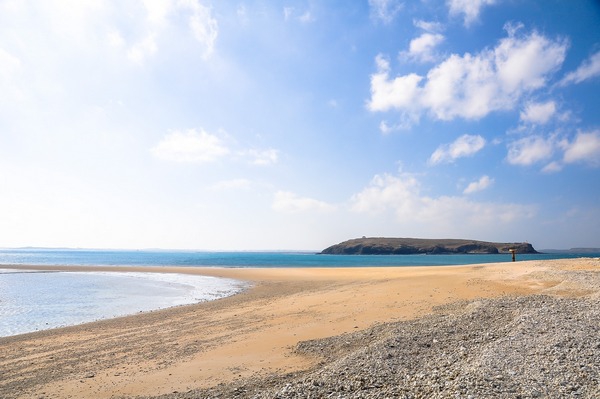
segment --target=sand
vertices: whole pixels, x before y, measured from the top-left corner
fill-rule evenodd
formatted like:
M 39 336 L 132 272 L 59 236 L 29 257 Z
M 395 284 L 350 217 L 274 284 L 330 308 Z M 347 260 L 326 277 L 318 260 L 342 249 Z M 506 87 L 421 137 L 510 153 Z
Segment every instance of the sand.
M 240 294 L 214 301 L 12 337 L 0 338 L 0 398 L 50 398 L 85 397 L 104 398 L 141 395 L 156 395 L 212 386 L 251 376 L 288 373 L 312 368 L 320 359 L 300 355 L 293 350 L 299 342 L 362 330 L 379 323 L 411 319 L 433 312 L 435 306 L 463 300 L 540 293 L 565 296 L 590 295 L 584 284 L 568 278 L 568 270 L 600 270 L 600 262 L 596 259 L 537 261 L 479 265 L 430 267 L 266 269 L 147 267 L 28 267 L 39 270 L 169 272 L 197 274 L 238 279 L 250 282 L 252 287 Z

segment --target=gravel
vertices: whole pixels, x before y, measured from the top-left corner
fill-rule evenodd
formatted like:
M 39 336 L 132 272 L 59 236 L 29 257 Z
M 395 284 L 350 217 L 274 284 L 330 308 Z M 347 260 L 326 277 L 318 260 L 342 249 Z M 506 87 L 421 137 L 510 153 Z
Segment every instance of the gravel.
M 600 398 L 600 286 L 597 273 L 577 272 L 575 278 L 590 291 L 586 296 L 566 298 L 541 295 L 478 300 L 458 303 L 438 308 L 433 315 L 414 320 L 376 325 L 366 330 L 325 339 L 302 342 L 295 348 L 295 352 L 322 359 L 318 365 L 309 371 L 287 375 L 259 376 L 207 389 L 157 396 L 162 399 L 221 398 L 289 399 L 300 398 Z

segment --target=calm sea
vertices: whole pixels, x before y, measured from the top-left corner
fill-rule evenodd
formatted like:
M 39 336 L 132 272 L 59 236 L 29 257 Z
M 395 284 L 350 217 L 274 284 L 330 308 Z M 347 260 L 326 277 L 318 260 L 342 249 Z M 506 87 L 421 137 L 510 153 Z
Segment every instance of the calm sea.
M 49 272 L 2 269 L 2 265 L 80 265 L 155 266 L 159 272 L 161 266 L 212 267 L 347 267 L 456 265 L 511 261 L 511 255 L 376 255 L 372 256 L 322 255 L 311 252 L 207 252 L 185 251 L 147 251 L 28 249 L 2 249 L 0 253 L 0 337 L 77 324 L 86 322 L 219 298 L 237 293 L 246 288 L 246 284 L 239 281 L 209 277 L 160 273 L 92 272 Z M 582 254 L 537 254 L 533 255 L 517 255 L 518 260 L 551 259 L 581 257 Z M 597 258 L 600 254 L 584 254 Z
M 410 266 L 455 265 L 504 262 L 511 262 L 511 254 L 495 255 L 479 255 L 475 254 L 461 255 L 362 255 L 358 256 L 340 255 L 323 255 L 312 252 L 213 252 L 146 250 L 131 251 L 126 250 L 21 249 L 0 249 L 0 265 L 18 264 L 35 265 L 82 265 L 162 266 L 247 267 L 337 267 Z M 587 257 L 598 257 L 600 254 L 560 254 L 517 254 L 517 260 L 530 260 Z

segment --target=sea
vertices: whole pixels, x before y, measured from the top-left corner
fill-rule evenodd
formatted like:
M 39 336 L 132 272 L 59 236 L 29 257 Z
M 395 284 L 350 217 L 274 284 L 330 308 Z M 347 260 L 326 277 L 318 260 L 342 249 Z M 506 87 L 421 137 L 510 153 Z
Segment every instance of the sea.
M 0 249 L 0 337 L 4 337 L 54 328 L 80 324 L 88 322 L 221 298 L 238 293 L 248 288 L 248 283 L 230 279 L 182 274 L 160 273 L 160 268 L 165 266 L 196 267 L 254 268 L 343 267 L 384 267 L 460 265 L 503 262 L 511 262 L 511 255 L 327 255 L 310 252 L 287 251 L 273 252 L 223 252 L 144 250 L 98 250 L 21 248 L 17 249 Z M 7 265 L 115 266 L 155 266 L 158 273 L 120 272 L 91 272 L 27 270 L 1 268 Z M 600 257 L 600 253 L 549 253 L 545 254 L 517 254 L 517 260 L 533 260 L 590 257 Z

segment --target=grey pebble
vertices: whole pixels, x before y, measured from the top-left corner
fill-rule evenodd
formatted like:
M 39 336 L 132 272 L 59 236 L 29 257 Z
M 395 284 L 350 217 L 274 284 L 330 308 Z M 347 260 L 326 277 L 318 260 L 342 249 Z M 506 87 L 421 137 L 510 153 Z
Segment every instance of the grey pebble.
M 220 385 L 214 388 L 160 396 L 156 398 L 171 399 L 246 398 L 250 399 L 349 398 L 363 399 L 380 398 L 465 398 L 600 398 L 600 276 L 596 273 L 571 271 L 569 277 L 594 293 L 587 296 L 568 298 L 540 295 L 477 300 L 438 307 L 434 314 L 415 320 L 375 325 L 368 329 L 329 338 L 302 342 L 297 345 L 295 352 L 323 359 L 312 370 L 285 375 L 260 376 Z

